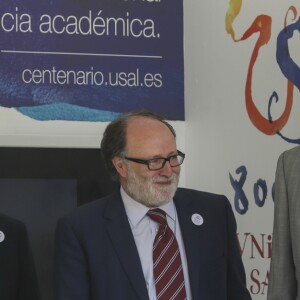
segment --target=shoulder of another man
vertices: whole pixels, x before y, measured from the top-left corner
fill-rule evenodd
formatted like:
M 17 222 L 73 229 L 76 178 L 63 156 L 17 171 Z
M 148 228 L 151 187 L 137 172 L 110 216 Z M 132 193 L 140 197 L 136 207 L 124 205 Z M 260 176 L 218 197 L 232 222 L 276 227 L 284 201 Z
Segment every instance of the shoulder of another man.
M 280 156 L 284 158 L 285 159 L 293 158 L 298 157 L 299 157 L 300 160 L 300 145 L 295 147 L 294 147 L 290 149 L 284 151 Z
M 298 171 L 300 164 L 300 146 L 296 146 L 281 153 L 278 159 L 277 164 L 277 170 L 281 170 L 283 167 L 283 170 L 285 170 L 289 173 L 294 173 L 294 170 Z
M 3 214 L 1 212 L 0 217 L 0 225 L 2 229 L 4 227 L 8 228 L 21 229 L 25 228 L 25 224 L 21 221 L 12 217 L 8 216 L 9 215 Z
M 19 220 L 9 216 L 5 214 L 0 214 L 0 236 L 2 241 L 6 240 L 5 241 L 5 243 L 0 243 L 7 246 L 12 245 L 16 249 L 14 246 L 18 241 L 26 241 L 28 238 L 27 229 L 25 223 Z

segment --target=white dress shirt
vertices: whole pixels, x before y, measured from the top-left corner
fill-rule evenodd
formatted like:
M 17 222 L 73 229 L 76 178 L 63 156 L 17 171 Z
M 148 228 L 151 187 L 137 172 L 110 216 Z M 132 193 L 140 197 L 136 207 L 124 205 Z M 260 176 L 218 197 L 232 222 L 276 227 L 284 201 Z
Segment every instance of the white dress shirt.
M 146 215 L 149 209 L 149 208 L 134 200 L 126 193 L 121 186 L 121 194 L 125 208 L 132 231 L 139 255 L 145 279 L 150 300 L 156 300 L 156 294 L 153 271 L 153 258 L 152 254 L 153 248 L 153 244 L 159 225 L 149 217 Z M 187 300 L 192 300 L 188 272 L 187 260 L 181 232 L 177 216 L 176 208 L 173 199 L 164 205 L 159 207 L 165 211 L 167 215 L 167 221 L 169 226 L 174 233 L 176 237 L 178 244 L 182 261 L 186 292 L 187 296 Z

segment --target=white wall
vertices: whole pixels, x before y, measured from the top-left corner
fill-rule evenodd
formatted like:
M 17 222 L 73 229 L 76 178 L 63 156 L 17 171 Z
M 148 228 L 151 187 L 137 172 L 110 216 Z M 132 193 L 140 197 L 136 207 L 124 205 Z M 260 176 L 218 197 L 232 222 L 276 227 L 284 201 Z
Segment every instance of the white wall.
M 239 240 L 243 251 L 242 256 L 245 265 L 248 285 L 254 300 L 266 299 L 270 258 L 270 245 L 272 237 L 273 215 L 273 200 L 271 194 L 271 189 L 274 181 L 277 158 L 281 152 L 297 145 L 285 142 L 278 135 L 266 135 L 253 126 L 247 113 L 245 102 L 245 84 L 250 58 L 258 37 L 258 33 L 244 42 L 235 43 L 225 31 L 225 17 L 230 1 L 209 1 L 187 0 L 184 4 L 185 66 L 185 91 L 186 119 L 185 134 L 186 156 L 185 168 L 186 172 L 185 181 L 187 187 L 223 194 L 227 196 L 232 204 L 238 225 Z M 263 115 L 267 115 L 268 100 L 273 90 L 278 91 L 279 99 L 277 106 L 279 116 L 286 102 L 286 79 L 280 71 L 275 59 L 277 34 L 283 27 L 285 14 L 290 4 L 283 0 L 275 3 L 256 1 L 243 1 L 241 15 L 234 23 L 238 36 L 243 34 L 257 15 L 264 13 L 272 15 L 272 34 L 269 43 L 260 51 L 257 63 L 254 68 L 252 92 L 256 104 Z M 230 172 L 236 181 L 240 180 L 240 174 L 235 173 L 238 166 L 245 166 L 248 173 L 243 189 L 249 202 L 248 212 L 241 216 L 234 208 L 234 200 L 235 192 L 230 182 L 229 175 Z M 293 109 L 288 123 L 282 131 L 289 137 L 300 138 L 299 114 L 300 110 L 299 91 L 295 88 Z M 265 180 L 268 192 L 263 206 L 259 208 L 254 197 L 254 184 L 260 179 Z M 294 41 L 298 45 L 291 48 L 299 62 L 299 38 Z M 255 247 L 254 240 L 258 243 L 259 248 Z M 292 21 L 289 14 L 288 23 Z

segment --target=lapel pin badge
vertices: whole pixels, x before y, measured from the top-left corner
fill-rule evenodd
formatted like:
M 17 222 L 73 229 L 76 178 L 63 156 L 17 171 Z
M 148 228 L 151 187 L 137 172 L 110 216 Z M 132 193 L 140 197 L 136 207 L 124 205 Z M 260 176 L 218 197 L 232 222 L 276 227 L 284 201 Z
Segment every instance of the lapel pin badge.
M 194 225 L 199 226 L 201 226 L 202 225 L 204 221 L 203 217 L 199 214 L 193 214 L 191 218 L 192 221 Z
M 5 237 L 5 235 L 1 230 L 0 232 L 0 243 L 4 241 Z

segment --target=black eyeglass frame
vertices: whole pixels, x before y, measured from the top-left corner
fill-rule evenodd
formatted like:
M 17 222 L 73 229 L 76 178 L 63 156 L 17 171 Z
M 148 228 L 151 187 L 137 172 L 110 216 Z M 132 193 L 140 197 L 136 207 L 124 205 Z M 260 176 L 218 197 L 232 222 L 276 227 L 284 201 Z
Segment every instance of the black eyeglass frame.
M 154 159 L 147 159 L 149 160 L 135 158 L 124 156 L 124 159 L 137 163 L 142 164 L 148 165 L 147 166 L 150 171 L 156 171 L 161 169 L 165 167 L 166 162 L 169 162 L 171 167 L 176 167 L 182 164 L 185 158 L 185 154 L 182 152 L 178 150 L 177 149 L 177 154 L 171 155 L 166 158 L 162 157 L 152 158 Z M 150 168 L 150 164 L 153 160 L 154 161 L 158 159 L 162 159 L 165 161 L 161 164 L 163 165 L 159 168 L 154 168 L 156 169 Z M 175 157 L 176 157 L 178 156 L 182 159 L 181 162 L 176 165 L 171 165 L 170 160 Z

